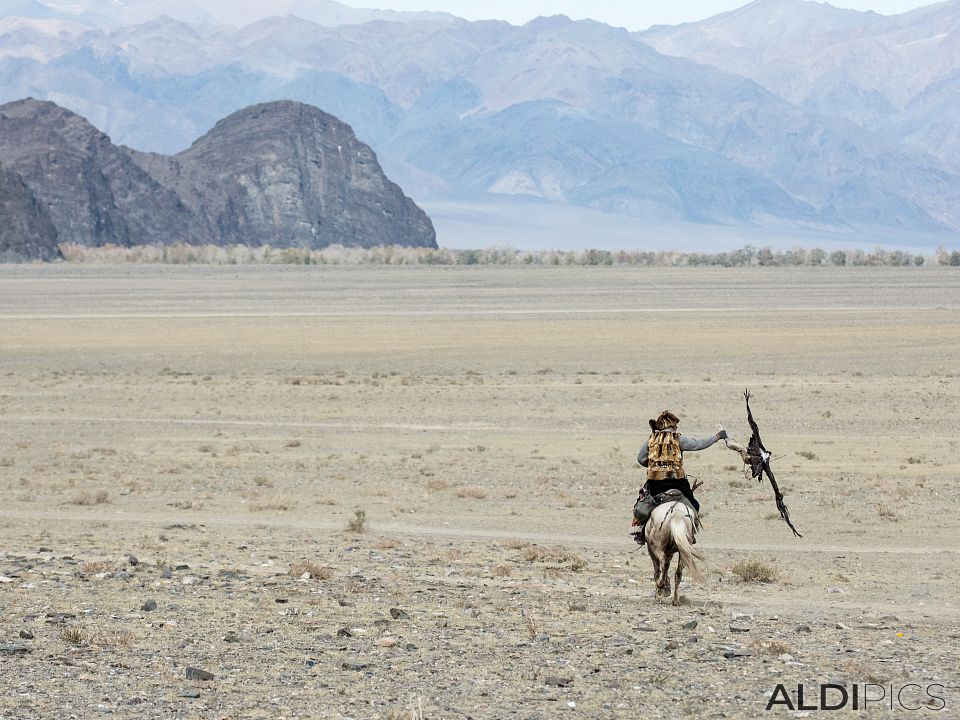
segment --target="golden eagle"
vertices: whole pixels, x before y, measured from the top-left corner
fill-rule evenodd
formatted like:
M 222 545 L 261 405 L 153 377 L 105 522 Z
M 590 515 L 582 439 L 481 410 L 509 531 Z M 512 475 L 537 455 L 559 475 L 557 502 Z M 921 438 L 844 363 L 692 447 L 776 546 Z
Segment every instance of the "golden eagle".
M 752 432 L 746 451 L 746 460 L 750 467 L 752 475 L 758 482 L 762 482 L 762 475 L 766 475 L 770 482 L 775 494 L 776 503 L 781 516 L 793 532 L 796 537 L 802 537 L 791 522 L 786 504 L 770 467 L 770 462 L 772 455 L 763 445 L 757 425 L 752 415 L 749 404 L 750 394 L 749 390 L 745 390 L 744 395 L 746 403 L 749 424 Z

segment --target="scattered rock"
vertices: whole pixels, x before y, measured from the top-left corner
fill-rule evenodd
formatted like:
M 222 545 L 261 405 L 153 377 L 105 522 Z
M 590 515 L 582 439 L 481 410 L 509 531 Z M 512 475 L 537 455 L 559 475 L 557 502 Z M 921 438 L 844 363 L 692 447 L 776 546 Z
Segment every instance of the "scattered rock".
M 240 642 L 240 638 L 238 634 L 234 631 L 228 631 L 223 638 L 224 641 L 230 643 L 236 643 Z
M 645 622 L 641 622 L 641 623 L 633 628 L 637 631 L 648 632 L 655 632 L 655 628 L 654 628 Z
M 186 679 L 198 681 L 210 681 L 216 678 L 214 674 L 205 670 L 193 667 L 186 667 Z
M 11 656 L 22 656 L 32 652 L 32 649 L 27 646 L 21 645 L 2 645 L 0 648 L 0 655 Z
M 31 640 L 35 637 L 33 633 L 27 630 L 19 630 L 19 637 L 27 640 Z
M 179 697 L 194 699 L 200 698 L 200 692 L 194 689 L 182 689 L 178 694 Z
M 392 608 L 388 611 L 394 620 L 405 620 L 410 618 L 409 614 L 405 611 L 399 608 Z
M 181 580 L 181 584 L 189 586 L 198 584 L 201 580 L 197 576 L 190 575 L 184 576 Z
M 341 669 L 353 671 L 360 671 L 365 670 L 368 666 L 367 664 L 350 662 L 343 662 L 341 665 Z
M 744 652 L 732 649 L 728 649 L 723 653 L 723 657 L 727 659 L 733 659 L 741 657 L 750 657 L 751 653 Z
M 52 553 L 53 551 L 52 549 L 44 546 L 42 546 L 38 549 L 37 553 Z
M 664 649 L 668 651 L 673 650 L 675 650 L 679 648 L 679 644 L 676 642 L 671 640 L 665 645 Z
M 347 599 L 343 598 L 337 598 L 337 602 L 339 606 L 344 607 L 354 607 L 355 604 L 351 601 Z
M 847 626 L 842 623 L 838 622 L 835 627 L 840 630 L 847 630 L 848 628 Z
M 736 633 L 743 633 L 750 632 L 751 628 L 743 626 L 731 624 L 729 627 L 729 631 Z
M 46 615 L 48 624 L 64 624 L 66 620 L 76 618 L 75 614 L 71 613 L 64 613 L 48 612 Z
M 812 633 L 812 628 L 807 624 L 799 624 L 795 626 L 794 630 L 799 633 Z
M 305 660 L 305 665 L 307 668 L 311 668 L 317 665 L 319 662 L 318 660 L 310 658 L 310 659 Z
M 127 560 L 128 564 L 135 567 L 141 563 L 136 556 L 131 554 L 127 556 Z
M 161 574 L 161 578 L 164 579 L 171 579 L 172 577 L 172 570 L 168 567 L 164 568 Z
M 547 676 L 544 680 L 544 684 L 551 687 L 567 687 L 573 684 L 573 678 L 564 678 L 557 676 Z
M 181 564 L 174 567 L 174 570 L 178 571 L 189 570 L 189 565 L 183 564 Z
M 698 625 L 698 620 L 692 620 L 683 624 L 682 628 L 686 630 L 691 630 L 695 629 Z
M 4 575 L 0 575 L 0 583 L 13 583 L 14 579 Z
M 879 618 L 879 622 L 884 623 L 898 623 L 900 619 L 896 616 L 892 615 L 886 615 Z
M 397 645 L 397 639 L 392 637 L 385 638 L 377 639 L 376 644 L 381 647 L 393 647 Z
M 289 600 L 288 598 L 283 598 L 277 597 L 279 598 L 275 598 L 275 603 L 280 604 L 286 604 L 290 601 Z
M 143 603 L 140 609 L 146 612 L 156 611 L 158 606 L 155 600 L 150 599 Z
M 793 655 L 792 655 L 788 653 L 784 653 L 779 655 L 778 654 L 778 659 L 782 661 L 787 662 L 794 660 Z
M 348 627 L 343 627 L 337 631 L 337 637 L 354 637 L 352 632 Z
M 587 610 L 587 605 L 580 603 L 574 603 L 569 606 L 569 611 L 584 612 Z

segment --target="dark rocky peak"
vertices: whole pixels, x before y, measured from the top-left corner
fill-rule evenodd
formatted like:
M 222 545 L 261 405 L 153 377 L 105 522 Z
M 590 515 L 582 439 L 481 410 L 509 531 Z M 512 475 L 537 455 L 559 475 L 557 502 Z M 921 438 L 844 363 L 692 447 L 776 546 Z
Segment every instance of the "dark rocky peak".
M 198 240 L 190 221 L 176 195 L 162 187 L 131 160 L 126 149 L 114 145 L 108 136 L 95 128 L 82 117 L 53 103 L 30 98 L 0 106 L 0 161 L 20 176 L 40 202 L 46 206 L 62 241 L 91 245 L 113 244 L 127 246 L 134 244 L 189 242 Z
M 333 244 L 368 246 L 387 244 L 437 247 L 430 218 L 384 176 L 373 150 L 358 140 L 348 125 L 314 107 L 287 101 L 253 106 L 225 118 L 187 150 L 173 157 L 141 153 L 113 144 L 109 137 L 78 115 L 55 104 L 30 98 L 0 106 L 0 161 L 18 175 L 55 226 L 60 241 L 91 245 L 115 245 L 191 243 L 269 245 L 318 248 Z
M 38 201 L 19 175 L 0 166 L 0 249 L 0 262 L 18 262 L 38 260 L 48 261 L 60 258 L 61 254 L 57 244 L 57 234 L 46 207 Z
M 436 247 L 435 232 L 428 216 L 385 176 L 372 149 L 358 140 L 349 125 L 312 106 L 290 101 L 279 101 L 247 107 L 223 119 L 188 149 L 174 157 L 177 167 L 163 170 L 174 183 L 184 203 L 203 216 L 222 243 L 307 247 L 322 247 L 332 244 L 368 246 L 383 244 Z

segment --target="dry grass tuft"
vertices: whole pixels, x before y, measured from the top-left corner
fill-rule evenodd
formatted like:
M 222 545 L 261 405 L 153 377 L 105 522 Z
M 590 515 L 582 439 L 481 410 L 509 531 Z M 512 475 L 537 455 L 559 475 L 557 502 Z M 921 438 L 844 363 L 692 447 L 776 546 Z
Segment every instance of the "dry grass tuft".
M 111 564 L 105 561 L 88 561 L 79 566 L 79 573 L 83 575 L 94 575 L 102 573 L 108 573 L 113 572 L 114 568 Z
M 878 507 L 878 513 L 881 518 L 886 520 L 895 521 L 899 520 L 895 510 L 889 506 L 885 504 L 880 504 Z
M 330 567 L 318 565 L 312 561 L 300 561 L 291 565 L 288 571 L 288 575 L 299 578 L 308 573 L 312 579 L 321 580 L 330 580 L 334 575 L 334 570 Z
M 288 499 L 280 496 L 276 496 L 271 498 L 265 498 L 252 501 L 248 506 L 249 511 L 253 512 L 266 511 L 286 511 L 293 505 Z
M 772 564 L 757 558 L 753 558 L 739 561 L 733 566 L 732 571 L 742 582 L 763 583 L 772 583 L 777 581 L 780 577 L 780 571 Z
M 399 539 L 382 537 L 377 540 L 374 544 L 374 548 L 381 550 L 396 549 L 400 544 Z
M 765 655 L 775 657 L 785 654 L 792 654 L 791 648 L 784 642 L 780 640 L 756 640 L 751 643 L 752 647 L 757 654 Z
M 60 636 L 63 641 L 69 644 L 78 646 L 87 642 L 89 638 L 89 634 L 85 628 L 81 625 L 74 625 L 66 627 L 61 631 Z
M 348 531 L 356 533 L 361 533 L 365 532 L 366 514 L 364 510 L 356 510 L 354 518 L 348 519 L 347 528 Z
M 503 564 L 499 564 L 491 567 L 491 572 L 494 576 L 499 577 L 510 577 L 513 573 L 513 569 L 509 565 Z
M 457 489 L 456 494 L 458 498 L 485 499 L 488 494 L 485 488 L 477 486 L 464 486 Z
M 524 611 L 521 609 L 521 615 L 529 638 L 532 640 L 536 639 L 540 634 L 540 629 L 536 620 Z
M 562 567 L 552 568 L 556 570 L 568 569 L 577 572 L 585 568 L 588 564 L 582 557 L 572 552 L 559 548 L 544 547 L 534 544 L 529 544 L 521 547 L 520 558 L 528 562 L 558 563 Z
M 70 501 L 73 504 L 83 506 L 90 506 L 108 503 L 110 502 L 108 491 L 104 490 L 91 491 L 89 490 L 84 490 L 73 496 Z
M 426 486 L 429 490 L 434 491 L 439 491 L 446 490 L 450 488 L 450 484 L 447 480 L 440 478 L 435 478 L 427 481 Z

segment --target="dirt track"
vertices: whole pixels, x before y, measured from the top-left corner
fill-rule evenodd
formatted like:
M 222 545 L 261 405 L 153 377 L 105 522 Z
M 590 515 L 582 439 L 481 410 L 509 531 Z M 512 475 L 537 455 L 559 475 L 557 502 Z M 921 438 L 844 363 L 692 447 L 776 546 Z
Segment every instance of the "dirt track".
M 948 269 L 657 270 L 512 268 L 0 268 L 0 486 L 7 500 L 0 538 L 1 717 L 419 717 L 786 717 L 793 712 L 763 709 L 777 683 L 816 689 L 820 683 L 943 684 L 948 710 L 909 713 L 934 717 L 960 714 L 957 524 L 938 512 L 957 503 L 960 285 Z M 685 587 L 686 606 L 659 605 L 650 595 L 649 561 L 623 534 L 641 476 L 633 461 L 649 417 L 667 406 L 682 415 L 681 429 L 703 438 L 721 421 L 738 438 L 747 433 L 740 392 L 753 390 L 753 407 L 803 541 L 791 538 L 766 489 L 744 481 L 737 456 L 719 446 L 688 456 L 688 471 L 701 479 L 710 585 Z M 743 559 L 759 559 L 778 571 L 772 583 L 743 583 L 732 570 Z M 366 512 L 365 533 L 345 530 L 357 510 Z M 211 681 L 187 680 L 188 665 L 215 673 Z M 878 705 L 856 717 L 903 715 Z

